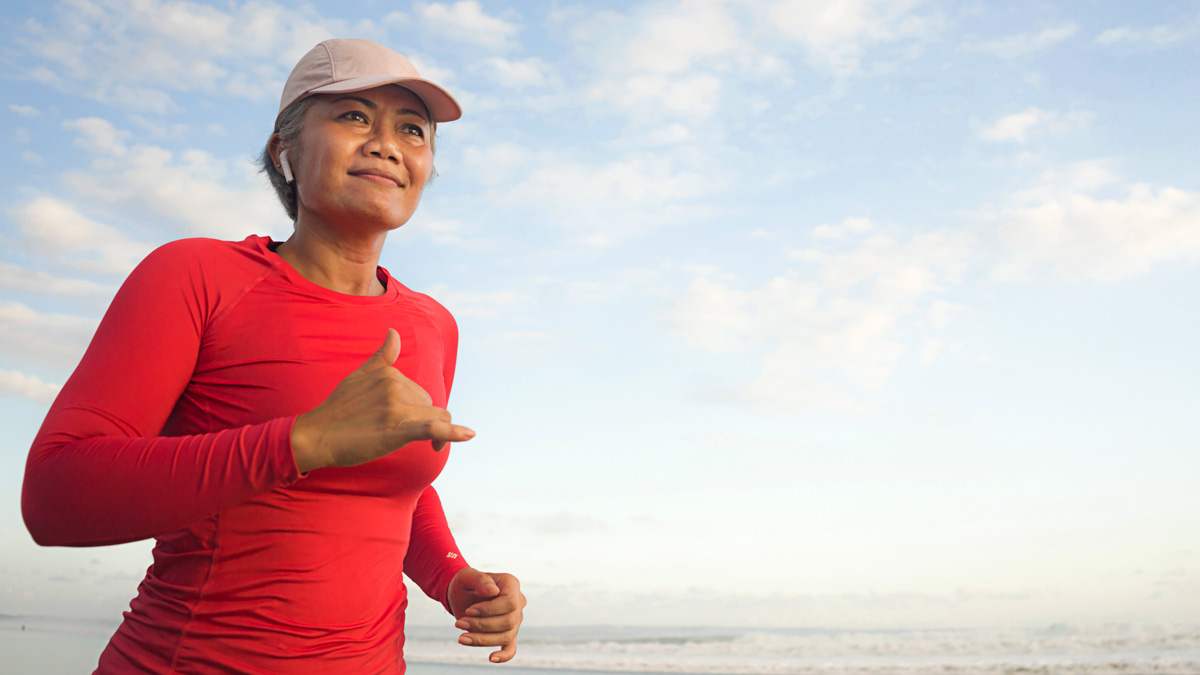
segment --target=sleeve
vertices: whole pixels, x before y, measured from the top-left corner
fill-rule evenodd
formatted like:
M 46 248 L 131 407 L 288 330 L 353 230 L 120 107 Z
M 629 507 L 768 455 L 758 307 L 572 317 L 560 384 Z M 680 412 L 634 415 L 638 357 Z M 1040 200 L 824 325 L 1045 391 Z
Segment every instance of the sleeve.
M 452 614 L 448 601 L 448 587 L 453 577 L 462 569 L 469 567 L 457 546 L 448 526 L 440 500 L 433 486 L 429 486 L 421 495 L 414 510 L 409 546 L 404 563 L 404 573 L 420 586 L 426 595 L 442 604 Z
M 157 437 L 194 372 L 202 335 L 214 311 L 215 290 L 205 284 L 223 271 L 201 263 L 199 240 L 181 240 L 159 247 L 137 266 L 116 294 L 83 357 L 51 407 L 29 451 L 22 491 L 22 510 L 27 529 L 40 545 L 92 546 L 129 542 L 176 530 L 301 477 L 290 446 L 294 416 L 212 433 L 174 437 Z
M 429 597 L 442 603 L 448 612 L 452 613 L 447 597 L 449 583 L 457 572 L 469 566 L 464 559 L 450 531 L 439 496 L 433 487 L 429 486 L 421 495 L 414 510 L 409 546 L 404 563 L 404 573 L 416 582 Z M 451 314 L 438 304 L 436 315 L 443 342 L 443 369 L 447 399 L 451 391 L 456 363 L 458 336 L 457 326 Z

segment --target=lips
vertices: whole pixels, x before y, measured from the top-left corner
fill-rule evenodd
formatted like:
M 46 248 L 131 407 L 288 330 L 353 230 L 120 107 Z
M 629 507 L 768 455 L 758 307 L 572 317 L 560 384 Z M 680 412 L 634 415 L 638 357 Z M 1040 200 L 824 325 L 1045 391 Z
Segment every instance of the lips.
M 392 187 L 403 187 L 401 180 L 393 174 L 381 169 L 369 168 L 359 170 L 351 171 L 350 175 L 367 179 L 382 184 L 390 183 Z

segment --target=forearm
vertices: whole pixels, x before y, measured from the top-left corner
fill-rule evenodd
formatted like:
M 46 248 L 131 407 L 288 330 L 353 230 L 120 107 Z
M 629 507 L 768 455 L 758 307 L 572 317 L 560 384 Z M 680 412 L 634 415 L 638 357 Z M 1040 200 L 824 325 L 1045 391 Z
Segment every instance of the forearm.
M 457 545 L 450 530 L 439 498 L 435 489 L 431 485 L 421 495 L 413 512 L 410 542 L 404 565 L 404 572 L 421 587 L 427 596 L 441 603 L 451 612 L 446 594 L 451 580 L 462 569 L 469 567 Z
M 52 433 L 37 439 L 28 459 L 22 495 L 22 509 L 26 525 L 35 541 L 42 545 L 87 546 L 114 544 L 142 539 L 181 528 L 275 488 L 295 481 L 300 476 L 289 442 L 295 417 L 282 417 L 259 424 L 198 435 L 174 437 L 148 437 L 95 436 L 66 442 Z

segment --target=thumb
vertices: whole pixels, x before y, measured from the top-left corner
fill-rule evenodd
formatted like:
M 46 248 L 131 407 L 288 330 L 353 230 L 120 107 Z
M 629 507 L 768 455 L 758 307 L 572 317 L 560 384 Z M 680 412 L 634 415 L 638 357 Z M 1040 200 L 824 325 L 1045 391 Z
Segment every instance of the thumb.
M 481 571 L 472 569 L 470 574 L 464 578 L 464 585 L 474 593 L 483 597 L 492 597 L 499 594 L 499 587 L 490 575 Z
M 360 369 L 363 372 L 370 372 L 385 366 L 390 366 L 395 362 L 399 355 L 400 351 L 400 338 L 396 330 L 388 327 L 385 339 L 381 347 L 369 357 Z

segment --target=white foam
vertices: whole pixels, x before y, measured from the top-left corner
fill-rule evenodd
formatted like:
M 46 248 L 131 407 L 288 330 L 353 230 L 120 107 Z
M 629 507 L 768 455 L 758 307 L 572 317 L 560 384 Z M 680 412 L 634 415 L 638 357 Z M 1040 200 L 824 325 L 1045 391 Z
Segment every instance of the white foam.
M 1200 629 L 1193 626 L 1156 626 L 1123 624 L 1092 626 L 1057 625 L 1038 629 L 891 631 L 664 629 L 523 629 L 518 663 L 523 667 L 632 672 L 749 675 L 804 673 L 826 675 L 907 674 L 943 672 L 959 675 L 999 675 L 1017 670 L 1025 675 L 1056 673 L 1098 675 L 1151 671 L 1165 675 L 1200 673 Z M 453 638 L 418 633 L 410 635 L 405 649 L 409 661 L 445 664 L 479 663 L 479 652 L 456 645 Z

